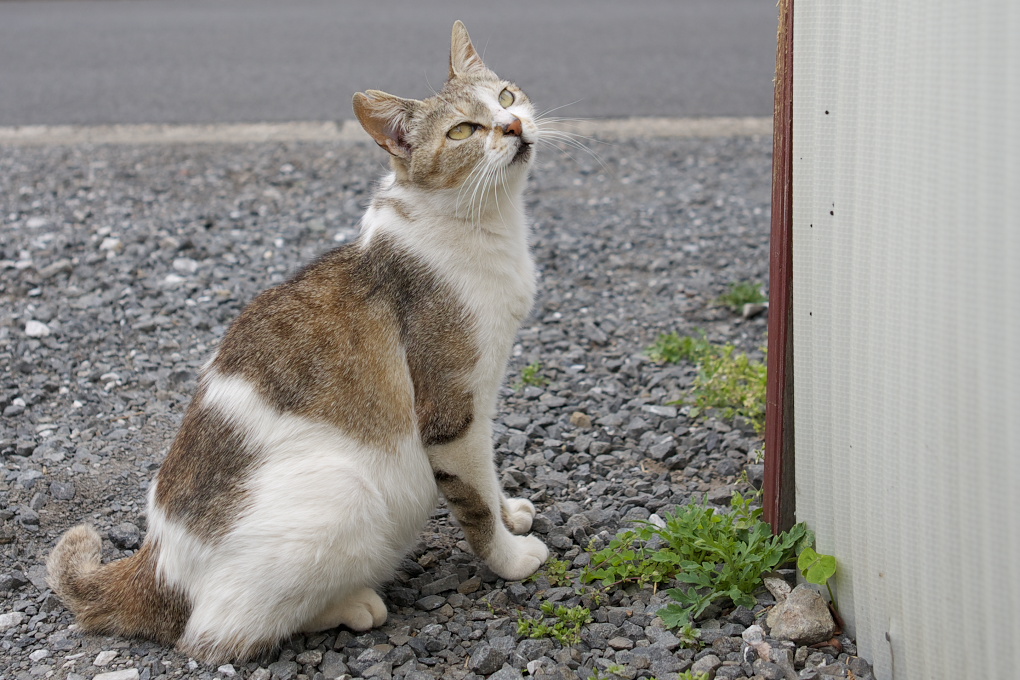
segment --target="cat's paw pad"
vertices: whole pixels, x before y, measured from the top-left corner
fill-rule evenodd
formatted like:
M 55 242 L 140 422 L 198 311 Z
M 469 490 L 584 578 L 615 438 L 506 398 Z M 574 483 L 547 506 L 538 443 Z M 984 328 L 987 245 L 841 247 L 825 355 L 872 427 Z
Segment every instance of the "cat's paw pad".
M 511 536 L 499 556 L 493 556 L 488 562 L 489 567 L 499 576 L 507 580 L 521 580 L 533 574 L 548 559 L 549 551 L 545 544 L 539 539 L 533 536 Z
M 504 502 L 504 521 L 508 528 L 512 533 L 520 535 L 528 532 L 531 528 L 536 512 L 534 505 L 526 499 L 518 498 L 507 498 Z

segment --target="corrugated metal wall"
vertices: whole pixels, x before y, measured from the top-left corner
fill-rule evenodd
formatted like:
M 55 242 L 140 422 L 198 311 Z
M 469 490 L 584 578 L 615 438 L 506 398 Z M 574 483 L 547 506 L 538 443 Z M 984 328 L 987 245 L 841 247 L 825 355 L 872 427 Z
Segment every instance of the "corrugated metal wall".
M 856 632 L 862 655 L 874 660 L 879 678 L 1020 678 L 1015 656 L 1020 633 L 1020 347 L 1020 4 L 1011 0 L 798 0 L 794 12 L 794 353 L 797 516 L 816 530 L 820 551 L 837 555 L 839 605 Z

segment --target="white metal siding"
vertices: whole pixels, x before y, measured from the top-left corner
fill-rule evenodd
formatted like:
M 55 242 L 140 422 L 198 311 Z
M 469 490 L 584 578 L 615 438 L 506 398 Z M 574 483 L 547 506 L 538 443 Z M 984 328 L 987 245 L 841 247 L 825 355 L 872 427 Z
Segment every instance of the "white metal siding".
M 1011 0 L 797 0 L 794 10 L 794 352 L 797 515 L 817 532 L 820 551 L 836 555 L 840 566 L 837 586 L 841 609 L 858 638 L 861 654 L 875 661 L 878 678 L 1016 679 L 1016 647 L 1020 634 L 1020 367 L 1020 4 Z

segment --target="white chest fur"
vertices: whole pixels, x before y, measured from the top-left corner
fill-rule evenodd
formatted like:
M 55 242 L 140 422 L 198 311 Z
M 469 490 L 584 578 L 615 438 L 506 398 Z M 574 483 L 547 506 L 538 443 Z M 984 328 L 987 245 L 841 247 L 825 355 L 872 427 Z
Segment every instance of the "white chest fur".
M 520 324 L 531 308 L 535 293 L 535 266 L 528 247 L 528 231 L 519 194 L 508 205 L 505 201 L 501 210 L 483 213 L 480 220 L 473 222 L 449 217 L 441 196 L 421 197 L 403 188 L 390 185 L 379 194 L 418 207 L 411 219 L 394 210 L 374 205 L 366 213 L 363 223 L 366 238 L 371 239 L 375 233 L 384 233 L 419 258 L 443 281 L 448 283 L 476 323 L 472 329 L 480 355 L 473 377 L 476 396 L 491 395 L 479 404 L 487 412 L 494 406 L 496 390 L 503 377 L 509 352 Z

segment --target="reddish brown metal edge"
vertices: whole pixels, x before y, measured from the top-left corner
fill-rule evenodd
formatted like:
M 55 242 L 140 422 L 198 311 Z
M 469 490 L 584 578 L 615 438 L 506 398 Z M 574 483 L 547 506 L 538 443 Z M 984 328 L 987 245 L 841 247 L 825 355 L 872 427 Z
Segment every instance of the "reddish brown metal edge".
M 773 169 L 770 258 L 770 291 L 768 337 L 768 366 L 765 441 L 764 517 L 776 533 L 790 528 L 795 522 L 794 476 L 793 369 L 792 271 L 793 259 L 792 226 L 793 174 L 793 0 L 780 0 L 775 89 Z

